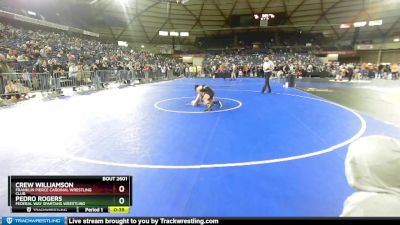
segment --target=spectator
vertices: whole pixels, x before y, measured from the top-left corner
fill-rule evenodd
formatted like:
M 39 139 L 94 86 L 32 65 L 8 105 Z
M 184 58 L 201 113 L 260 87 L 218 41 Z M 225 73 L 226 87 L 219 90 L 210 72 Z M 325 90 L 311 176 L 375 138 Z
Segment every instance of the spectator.
M 75 63 L 71 62 L 73 63 L 70 63 L 68 76 L 71 81 L 73 87 L 73 91 L 76 91 L 77 79 L 78 68 L 75 64 Z
M 143 69 L 145 76 L 145 81 L 148 82 L 149 80 L 149 76 L 151 69 L 151 67 L 147 64 L 146 63 Z
M 23 71 L 22 78 L 24 85 L 25 86 L 29 88 L 32 88 L 31 76 L 27 70 L 25 68 Z
M 400 170 L 400 142 L 392 138 L 381 136 L 369 136 L 361 138 L 350 145 L 345 162 L 345 169 L 347 180 L 350 186 L 356 189 L 356 192 L 346 199 L 341 216 L 350 217 L 400 217 L 400 180 L 399 176 Z
M 12 60 L 16 60 L 17 59 L 15 55 L 15 52 L 14 51 L 10 49 L 6 57 L 7 59 L 7 60 L 11 61 Z
M 375 69 L 375 65 L 371 63 L 369 63 L 367 64 L 368 70 L 368 78 L 371 79 L 375 77 L 376 79 L 375 75 L 376 73 Z
M 394 80 L 398 78 L 398 64 L 396 63 L 392 63 L 391 66 L 392 79 Z
M 351 82 L 353 76 L 354 70 L 354 69 L 353 65 L 349 64 L 347 68 L 347 71 L 348 81 Z
M 84 71 L 84 67 L 83 63 L 79 62 L 81 63 L 78 63 L 77 67 L 77 71 L 76 75 L 77 73 L 76 80 L 77 78 L 76 83 L 77 81 L 76 85 L 79 86 L 82 84 L 84 84 L 86 80 L 86 76 Z
M 5 93 L 6 77 L 7 76 L 3 75 L 9 72 L 9 68 L 7 64 L 5 62 L 6 57 L 2 54 L 0 54 L 0 94 L 4 94 Z
M 8 94 L 12 94 L 17 92 L 17 89 L 15 83 L 14 85 L 14 81 L 8 81 L 6 86 L 5 87 L 5 93 Z M 17 98 L 19 98 L 18 96 Z
M 383 73 L 384 65 L 380 64 L 379 63 L 377 70 L 377 72 L 375 78 L 377 79 L 381 79 L 383 77 Z
M 354 76 L 356 80 L 360 80 L 361 78 L 361 71 L 359 66 L 357 66 L 354 70 Z

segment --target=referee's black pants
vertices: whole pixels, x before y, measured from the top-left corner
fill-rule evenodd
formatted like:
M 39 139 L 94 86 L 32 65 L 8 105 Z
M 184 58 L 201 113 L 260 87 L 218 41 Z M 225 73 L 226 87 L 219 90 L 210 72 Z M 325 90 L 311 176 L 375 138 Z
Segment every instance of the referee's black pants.
M 268 87 L 268 93 L 271 93 L 270 80 L 271 72 L 264 72 L 265 79 L 265 83 L 264 85 L 261 93 L 265 93 L 266 88 Z

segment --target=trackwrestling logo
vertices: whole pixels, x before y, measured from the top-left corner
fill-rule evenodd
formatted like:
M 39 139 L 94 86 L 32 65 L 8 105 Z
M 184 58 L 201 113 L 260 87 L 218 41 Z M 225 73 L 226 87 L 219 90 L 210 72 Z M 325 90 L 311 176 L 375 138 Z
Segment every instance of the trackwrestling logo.
M 64 222 L 65 218 L 61 217 L 3 217 L 2 220 L 2 224 L 5 225 L 53 225 L 64 225 Z

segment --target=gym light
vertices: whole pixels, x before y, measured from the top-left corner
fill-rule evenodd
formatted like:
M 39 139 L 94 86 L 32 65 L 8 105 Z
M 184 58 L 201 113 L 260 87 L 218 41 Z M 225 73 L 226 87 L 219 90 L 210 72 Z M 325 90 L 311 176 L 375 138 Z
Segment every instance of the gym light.
M 28 10 L 27 13 L 32 16 L 36 16 L 37 14 L 35 12 L 31 11 Z
M 270 18 L 271 19 L 275 18 L 275 15 L 273 14 L 262 14 L 261 16 L 261 20 L 267 20 L 267 22 Z
M 180 37 L 178 36 L 183 37 L 189 37 L 190 33 L 189 35 L 189 32 L 184 32 L 168 31 L 159 31 L 159 36 L 165 36 Z
M 373 21 L 369 21 L 369 24 L 367 25 L 372 26 L 377 26 L 382 25 L 383 21 L 381 20 L 375 20 Z
M 179 32 L 176 32 L 173 31 L 169 32 L 170 37 L 171 36 L 178 37 L 179 36 Z
M 400 40 L 400 38 L 394 38 L 393 41 L 395 42 L 399 42 Z
M 367 22 L 365 21 L 362 21 L 358 22 L 354 22 L 353 26 L 354 24 L 354 27 L 363 27 L 367 25 Z
M 159 31 L 159 36 L 168 36 L 169 34 L 169 32 L 167 31 Z
M 118 46 L 127 47 L 128 47 L 128 43 L 125 41 L 118 41 Z
M 344 23 L 346 24 L 341 24 L 340 27 L 342 29 L 347 29 L 351 28 L 351 24 L 349 23 Z

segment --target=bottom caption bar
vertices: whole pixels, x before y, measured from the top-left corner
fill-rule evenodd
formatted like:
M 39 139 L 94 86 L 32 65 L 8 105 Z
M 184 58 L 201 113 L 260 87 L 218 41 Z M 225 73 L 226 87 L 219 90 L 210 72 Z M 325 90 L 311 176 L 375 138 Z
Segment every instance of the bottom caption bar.
M 2 225 L 170 225 L 174 224 L 185 225 L 205 225 L 226 224 L 239 222 L 241 224 L 261 224 L 265 225 L 266 223 L 271 224 L 293 223 L 297 224 L 302 221 L 307 222 L 307 224 L 338 223 L 348 223 L 347 221 L 356 222 L 354 221 L 364 222 L 368 220 L 376 222 L 383 221 L 381 222 L 392 224 L 399 224 L 400 218 L 320 218 L 273 218 L 184 218 L 176 217 L 178 218 L 164 217 L 145 217 L 141 218 L 133 217 L 66 217 L 68 218 L 60 217 L 2 217 Z
M 172 224 L 198 224 L 202 225 L 211 224 L 219 224 L 219 219 L 215 219 L 209 218 L 210 219 L 200 218 L 161 218 L 163 217 L 155 218 L 138 218 L 130 217 L 120 218 L 122 217 L 103 218 L 91 217 L 93 218 L 85 217 L 87 218 L 79 217 L 68 217 L 66 223 L 66 224 L 71 225 L 76 225 L 85 224 L 89 225 L 91 224 L 95 225 L 99 224 L 110 225 L 149 225 Z
M 209 224 L 211 225 L 220 223 L 220 219 L 191 218 L 161 218 L 163 217 L 155 218 L 145 218 L 123 217 L 111 217 L 107 218 L 103 217 L 66 217 L 68 218 L 60 217 L 2 217 L 2 225 L 37 225 L 41 224 L 46 225 L 99 225 L 149 225 L 174 224 L 194 224 L 205 225 Z

